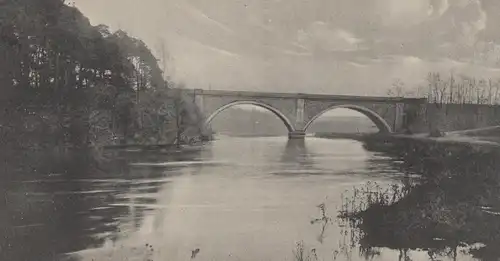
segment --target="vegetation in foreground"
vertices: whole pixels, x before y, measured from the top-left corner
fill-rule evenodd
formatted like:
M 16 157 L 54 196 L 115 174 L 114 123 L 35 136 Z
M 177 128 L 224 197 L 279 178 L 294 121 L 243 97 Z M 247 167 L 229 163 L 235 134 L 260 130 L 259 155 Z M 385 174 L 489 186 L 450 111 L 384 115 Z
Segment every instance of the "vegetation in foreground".
M 497 162 L 500 151 L 475 151 L 465 147 L 460 148 L 434 147 L 426 152 L 413 143 L 404 150 L 394 148 L 387 153 L 401 157 L 405 162 L 399 167 L 407 173 L 421 173 L 423 178 L 417 182 L 411 182 L 385 190 L 373 185 L 356 189 L 353 197 L 346 198 L 339 217 L 349 223 L 358 233 L 358 242 L 364 249 L 383 247 L 402 250 L 403 258 L 410 249 L 426 249 L 432 261 L 436 256 L 444 254 L 456 258 L 459 250 L 484 260 L 497 259 L 500 255 L 496 247 L 500 241 L 500 219 L 496 213 L 499 209 L 500 181 L 497 174 L 500 167 Z

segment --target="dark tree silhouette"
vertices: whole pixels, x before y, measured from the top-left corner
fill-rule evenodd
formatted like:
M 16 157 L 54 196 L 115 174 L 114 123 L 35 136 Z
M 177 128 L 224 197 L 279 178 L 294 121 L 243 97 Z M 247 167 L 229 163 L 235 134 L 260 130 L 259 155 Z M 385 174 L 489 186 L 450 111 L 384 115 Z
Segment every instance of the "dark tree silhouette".
M 123 31 L 111 33 L 105 25 L 92 26 L 88 20 L 77 8 L 66 5 L 63 0 L 49 0 L 39 1 L 23 0 L 13 1 L 9 0 L 0 2 L 0 89 L 0 142 L 16 147 L 53 146 L 85 147 L 89 145 L 103 145 L 118 142 L 141 142 L 147 137 L 154 137 L 155 142 L 167 138 L 166 130 L 174 128 L 171 123 L 173 106 L 169 106 L 177 97 L 171 97 L 168 90 L 176 84 L 164 81 L 156 59 L 144 42 L 129 36 Z M 189 107 L 194 105 L 184 98 L 181 112 L 197 113 Z

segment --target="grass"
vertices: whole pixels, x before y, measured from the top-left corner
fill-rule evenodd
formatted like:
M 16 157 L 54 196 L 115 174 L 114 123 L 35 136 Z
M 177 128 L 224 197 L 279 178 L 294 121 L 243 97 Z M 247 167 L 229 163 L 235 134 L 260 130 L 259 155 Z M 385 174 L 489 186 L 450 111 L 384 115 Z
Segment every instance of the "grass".
M 303 241 L 301 241 L 297 243 L 294 251 L 293 252 L 295 261 L 317 261 L 318 259 L 317 254 L 316 256 L 316 251 L 314 248 L 310 250 L 305 247 Z
M 357 234 L 354 239 L 363 248 L 384 247 L 401 250 L 400 260 L 405 260 L 408 249 L 424 249 L 432 260 L 441 256 L 448 256 L 456 259 L 459 251 L 486 260 L 496 260 L 500 255 L 500 251 L 496 247 L 500 242 L 500 217 L 484 212 L 482 205 L 500 209 L 500 179 L 499 175 L 500 165 L 498 161 L 500 152 L 487 148 L 472 148 L 464 144 L 449 145 L 416 141 L 412 143 L 401 142 L 385 149 L 389 155 L 403 159 L 403 171 L 420 173 L 423 177 L 418 184 L 394 185 L 388 188 L 383 188 L 375 183 L 369 183 L 365 186 L 354 188 L 351 196 L 343 196 L 338 218 L 348 223 Z M 481 242 L 483 246 L 473 246 Z
M 353 187 L 353 196 L 347 196 L 342 193 L 341 208 L 338 218 L 347 218 L 353 220 L 358 220 L 361 216 L 363 212 L 370 208 L 389 206 L 400 200 L 410 192 L 411 188 L 405 185 L 393 184 L 388 188 L 384 188 L 375 182 L 369 182 L 363 187 Z

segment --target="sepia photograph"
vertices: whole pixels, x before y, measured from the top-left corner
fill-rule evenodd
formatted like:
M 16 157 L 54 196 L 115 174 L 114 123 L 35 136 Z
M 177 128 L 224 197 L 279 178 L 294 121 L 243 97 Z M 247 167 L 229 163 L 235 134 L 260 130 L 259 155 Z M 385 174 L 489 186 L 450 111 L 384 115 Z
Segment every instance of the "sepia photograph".
M 0 261 L 440 261 L 500 261 L 500 29 L 500 0 L 0 0 Z

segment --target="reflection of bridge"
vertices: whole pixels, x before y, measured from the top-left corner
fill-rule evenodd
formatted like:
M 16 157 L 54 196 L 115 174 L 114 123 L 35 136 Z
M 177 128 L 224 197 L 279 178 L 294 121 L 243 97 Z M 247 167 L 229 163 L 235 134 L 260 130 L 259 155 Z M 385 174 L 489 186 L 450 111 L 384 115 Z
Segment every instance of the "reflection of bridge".
M 281 119 L 288 129 L 290 138 L 303 138 L 307 129 L 313 121 L 327 111 L 337 108 L 348 108 L 359 112 L 371 119 L 381 132 L 400 132 L 409 127 L 410 123 L 407 118 L 408 112 L 415 112 L 420 110 L 421 106 L 426 103 L 426 99 L 411 98 L 376 97 L 306 94 L 254 92 L 242 91 L 198 90 L 180 89 L 187 95 L 192 96 L 200 110 L 206 117 L 206 123 L 208 126 L 217 114 L 230 107 L 235 105 L 246 104 L 252 104 L 269 110 Z

